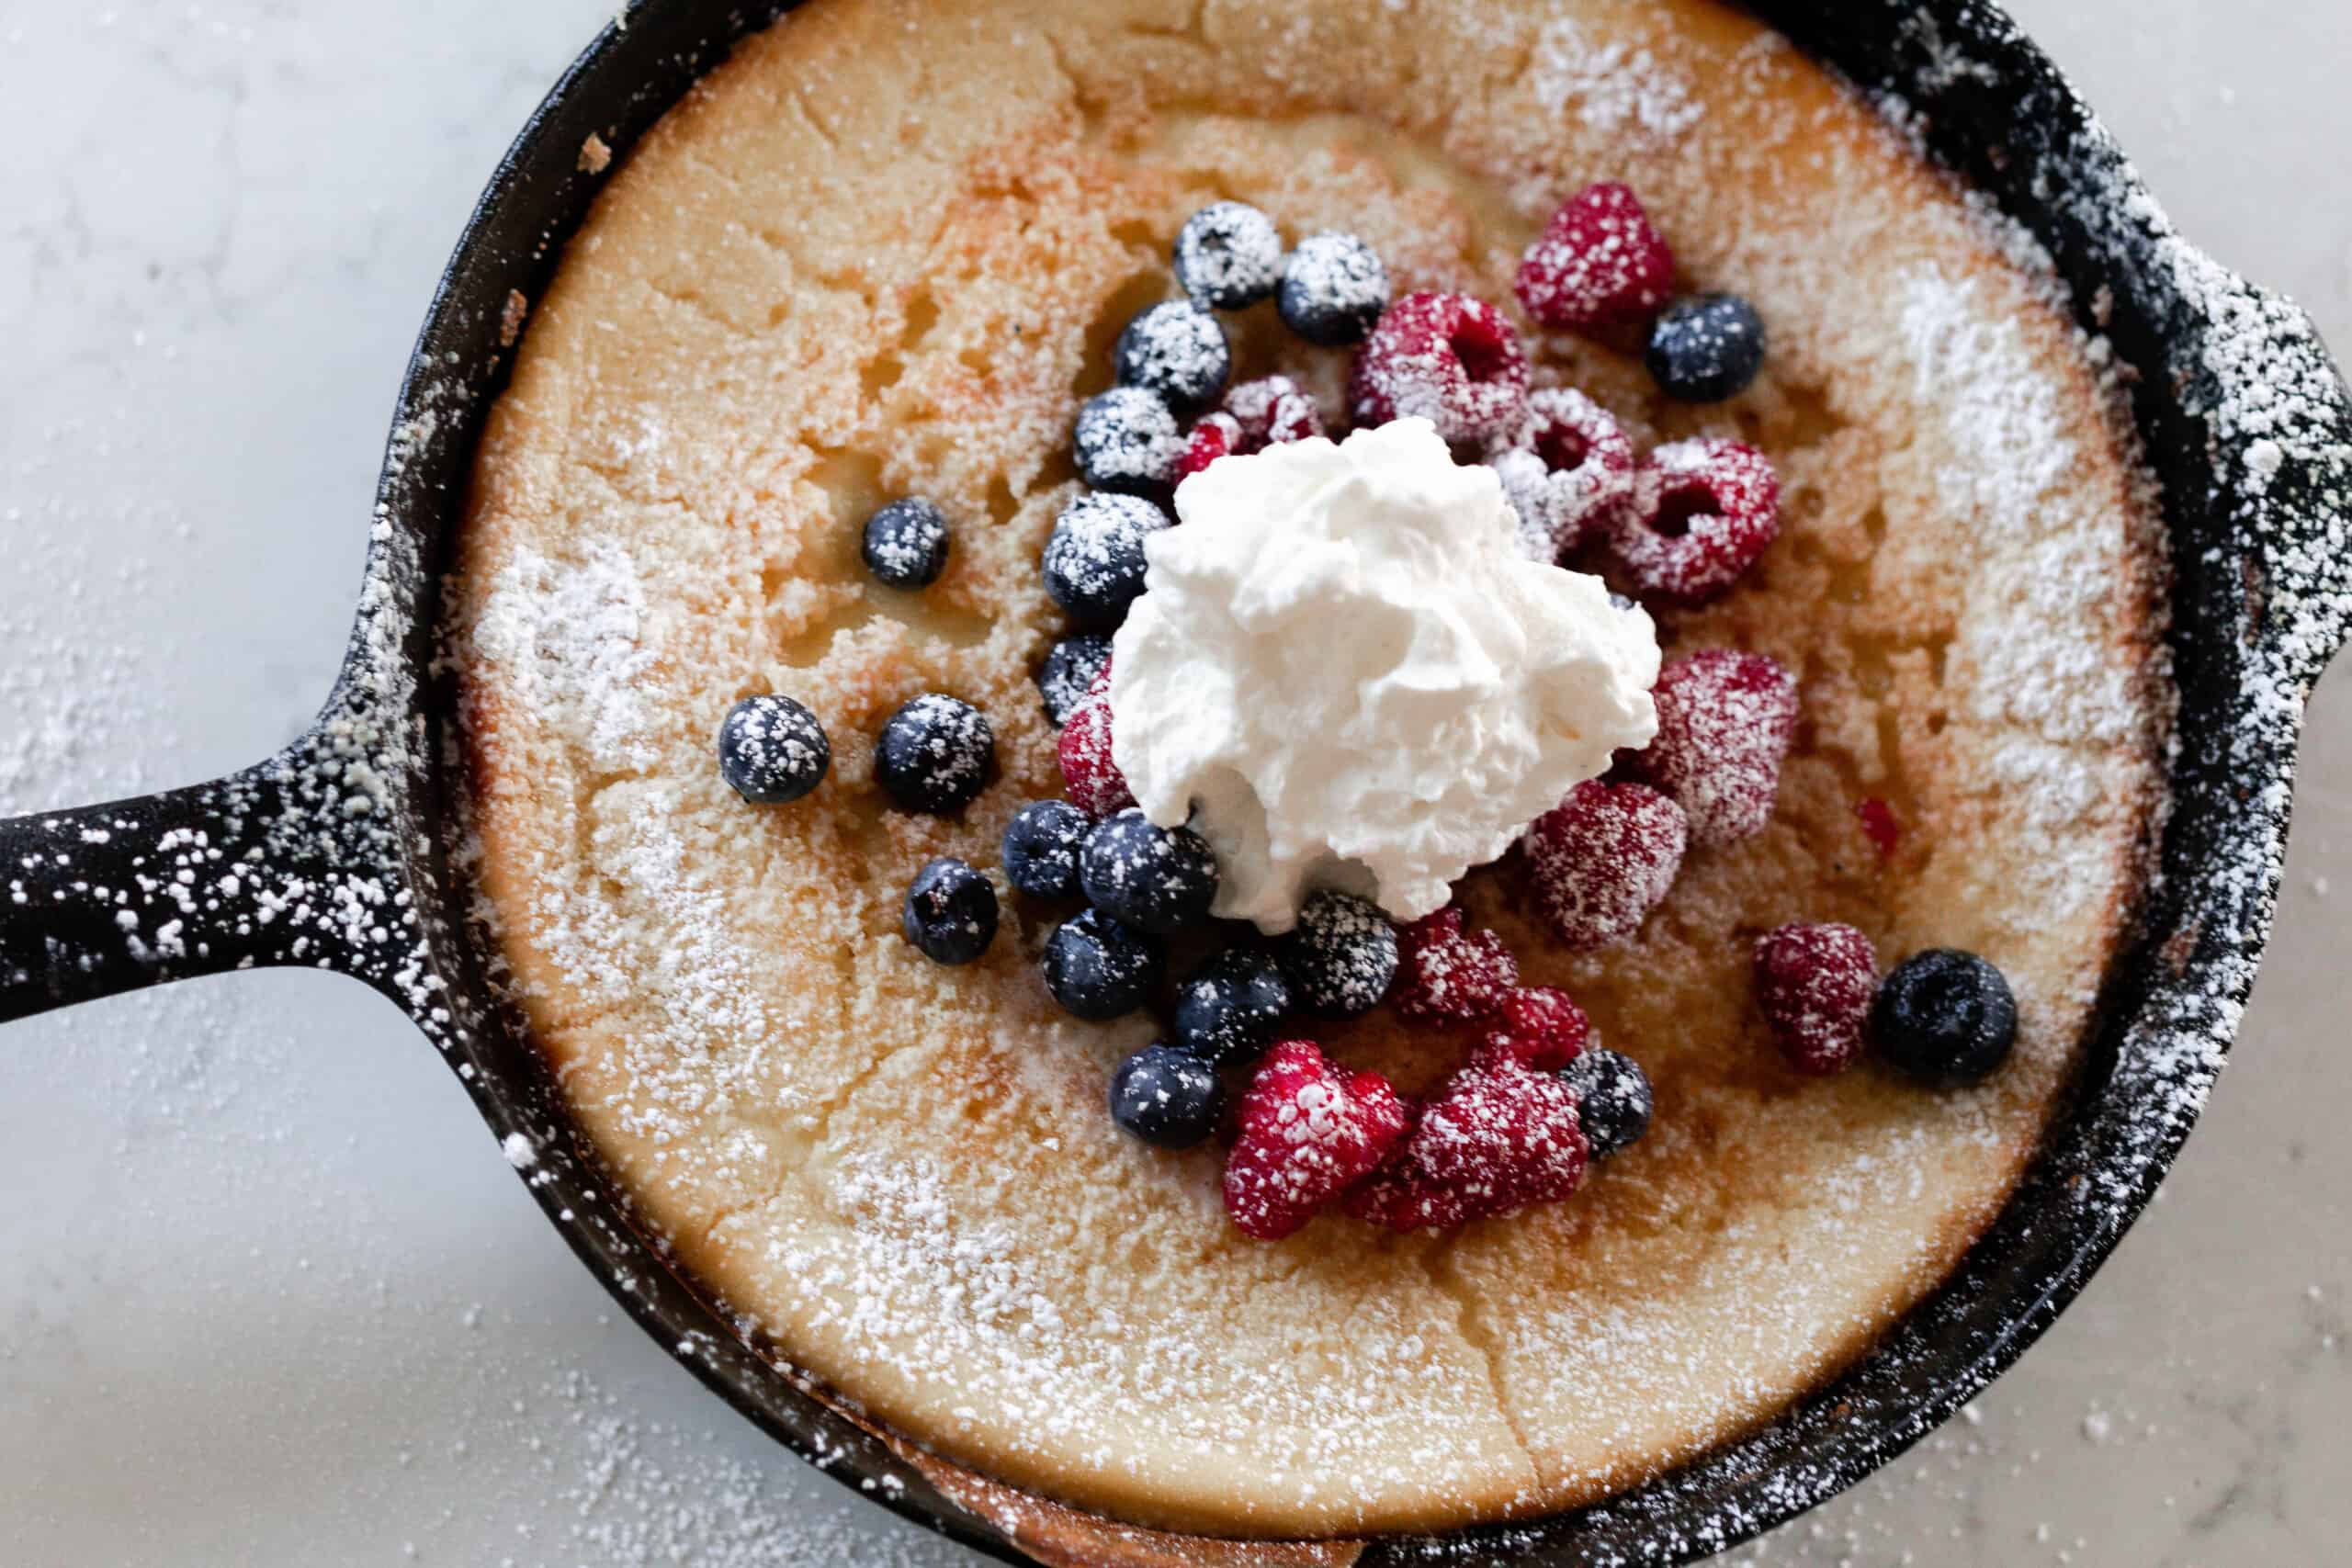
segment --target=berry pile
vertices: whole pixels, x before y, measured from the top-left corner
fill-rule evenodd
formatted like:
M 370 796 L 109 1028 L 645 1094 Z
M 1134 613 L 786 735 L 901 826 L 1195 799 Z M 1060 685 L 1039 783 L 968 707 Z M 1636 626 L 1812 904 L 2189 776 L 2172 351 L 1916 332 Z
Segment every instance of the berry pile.
M 1958 1088 L 1984 1081 L 2006 1060 L 2015 1043 L 2018 1019 L 2014 995 L 2000 970 L 1980 955 L 1952 949 L 1932 949 L 1912 955 L 1880 982 L 1876 950 L 1865 933 L 1843 924 L 1794 924 L 1779 928 L 1758 940 L 1753 955 L 1757 1000 L 1771 1033 L 1792 1069 L 1810 1076 L 1829 1076 L 1849 1068 L 1873 1043 L 1893 1066 L 1931 1088 Z
M 1189 826 L 1151 823 L 1139 809 L 1114 755 L 1113 637 L 1147 587 L 1148 539 L 1169 526 L 1175 487 L 1219 460 L 1326 434 L 1326 415 L 1298 382 L 1280 374 L 1233 384 L 1234 355 L 1219 315 L 1272 301 L 1283 322 L 1308 345 L 1353 351 L 1344 418 L 1361 426 L 1416 416 L 1496 473 L 1528 557 L 1550 564 L 1581 551 L 1637 597 L 1681 608 L 1727 593 L 1778 533 L 1779 480 L 1762 453 L 1722 438 L 1677 441 L 1640 455 L 1623 424 L 1577 389 L 1534 386 L 1526 347 L 1503 309 L 1466 295 L 1421 290 L 1395 299 L 1381 259 L 1351 234 L 1311 234 L 1286 251 L 1273 220 L 1248 204 L 1222 200 L 1193 215 L 1172 247 L 1179 297 L 1148 306 L 1125 324 L 1113 352 L 1114 385 L 1080 408 L 1071 438 L 1085 490 L 1058 516 L 1039 561 L 1046 592 L 1069 621 L 1036 677 L 1068 797 L 1023 806 L 1001 840 L 1002 880 L 1023 897 L 1061 905 L 1039 964 L 1045 990 L 1073 1018 L 1102 1021 L 1162 1009 L 1162 1036 L 1119 1064 L 1106 1089 L 1114 1122 L 1146 1144 L 1181 1150 L 1228 1133 L 1222 1191 L 1232 1223 L 1249 1236 L 1279 1240 L 1329 1212 L 1400 1231 L 1452 1226 L 1569 1197 L 1589 1169 L 1643 1137 L 1657 1108 L 1651 1081 L 1630 1057 L 1597 1043 L 1589 1017 L 1564 990 L 1521 984 L 1518 957 L 1453 905 L 1399 928 L 1367 901 L 1329 889 L 1310 897 L 1292 931 L 1269 942 L 1225 932 L 1213 919 L 1220 872 L 1210 843 Z M 1630 937 L 1669 892 L 1687 853 L 1731 845 L 1768 828 L 1799 716 L 1794 678 L 1764 655 L 1713 648 L 1668 662 L 1656 686 L 1657 738 L 1530 825 L 1521 843 L 1533 903 L 1565 947 L 1592 950 Z M 1853 927 L 1815 924 L 1770 931 L 1753 952 L 1758 1009 L 1793 1067 L 1816 1076 L 1843 1070 L 1869 1046 L 1924 1082 L 1974 1083 L 1999 1065 L 2016 1034 L 2017 1007 L 1999 972 L 1974 955 L 1939 949 L 1911 957 L 1881 984 L 1871 941 Z M 1514 293 L 1535 325 L 1636 346 L 1664 395 L 1696 403 L 1736 397 L 1761 371 L 1766 333 L 1752 305 L 1726 293 L 1675 299 L 1675 257 L 1630 188 L 1602 183 L 1566 202 L 1522 259 Z M 905 810 L 954 814 L 971 805 L 994 773 L 994 736 L 985 716 L 950 695 L 924 692 L 893 713 L 876 741 L 874 779 Z M 746 800 L 781 804 L 820 786 L 831 751 L 816 716 L 786 697 L 738 704 L 720 730 L 721 774 Z M 1351 1071 L 1285 1031 L 1300 1017 L 1351 1019 L 1385 1004 L 1411 1025 L 1462 1040 L 1461 1064 L 1416 1103 L 1376 1073 Z M 905 940 L 939 964 L 969 964 L 987 953 L 1001 921 L 996 881 L 959 859 L 924 864 L 905 896 Z M 884 586 L 919 592 L 946 570 L 951 521 L 932 501 L 904 496 L 865 524 L 863 558 Z M 1206 955 L 1170 987 L 1170 942 Z

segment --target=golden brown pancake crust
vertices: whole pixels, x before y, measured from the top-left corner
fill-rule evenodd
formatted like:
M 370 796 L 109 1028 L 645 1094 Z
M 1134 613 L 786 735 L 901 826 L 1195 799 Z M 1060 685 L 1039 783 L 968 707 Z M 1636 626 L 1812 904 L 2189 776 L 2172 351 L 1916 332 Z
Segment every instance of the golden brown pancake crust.
M 1357 5 L 1351 0 L 816 0 L 741 47 L 617 166 L 531 322 L 483 443 L 453 594 L 484 893 L 514 986 L 589 1142 L 704 1285 L 867 1416 L 995 1479 L 1152 1528 L 1310 1538 L 1548 1512 L 1616 1489 L 1754 1425 L 1852 1358 L 1945 1274 L 2007 1194 L 2066 1080 L 2097 985 L 2126 920 L 2159 795 L 2164 699 L 2150 505 L 2088 345 L 1965 203 L 1865 108 L 1770 34 L 1712 0 Z M 1019 902 L 982 964 L 938 968 L 897 934 L 905 882 L 936 853 L 992 868 L 1006 818 L 1059 784 L 1031 676 L 1057 629 L 1035 556 L 1072 480 L 1067 433 L 1126 316 L 1167 291 L 1166 247 L 1185 214 L 1218 197 L 1263 205 L 1291 234 L 1351 228 L 1382 252 L 1396 282 L 1507 299 L 1517 254 L 1561 197 L 1603 176 L 1639 189 L 1695 285 L 1748 294 L 1773 338 L 1760 382 L 1727 410 L 1662 407 L 1635 362 L 1571 337 L 1530 338 L 1542 379 L 1584 386 L 1649 443 L 1700 430 L 1736 431 L 1773 455 L 1786 491 L 1784 536 L 1723 604 L 1661 622 L 1668 650 L 1731 642 L 1772 653 L 1801 676 L 1804 716 L 1773 827 L 1753 841 L 1699 855 L 1634 942 L 1581 957 L 1548 942 L 1512 863 L 1472 875 L 1464 897 L 1510 940 L 1531 981 L 1566 985 L 1657 1083 L 1657 1130 L 1565 1204 L 1441 1236 L 1394 1237 L 1335 1216 L 1275 1247 L 1241 1239 L 1218 1209 L 1215 1149 L 1164 1156 L 1125 1140 L 1104 1112 L 1104 1074 L 1151 1026 L 1074 1024 L 1046 999 L 1031 962 L 1053 914 Z M 1793 919 L 1851 920 L 1893 955 L 1931 944 L 1976 948 L 2012 976 L 2025 1020 L 2014 1062 L 1983 1090 L 1930 1095 L 1871 1066 L 1825 1084 L 1780 1067 L 1747 989 L 1752 937 Z M 1003 777 L 959 820 L 886 811 L 870 780 L 870 740 L 899 701 L 933 688 L 978 703 L 996 725 Z M 718 782 L 712 737 L 734 699 L 774 689 L 810 704 L 835 742 L 832 778 L 793 807 L 745 807 Z M 872 585 L 856 558 L 863 516 L 903 492 L 933 497 L 957 525 L 946 576 L 918 598 Z M 1375 1020 L 1322 1033 L 1334 1054 L 1424 1087 L 1460 1048 Z M 1261 309 L 1234 321 L 1239 373 L 1304 372 L 1335 406 L 1342 356 L 1304 351 Z M 1883 863 L 1854 815 L 1865 795 L 1889 800 L 1906 832 Z

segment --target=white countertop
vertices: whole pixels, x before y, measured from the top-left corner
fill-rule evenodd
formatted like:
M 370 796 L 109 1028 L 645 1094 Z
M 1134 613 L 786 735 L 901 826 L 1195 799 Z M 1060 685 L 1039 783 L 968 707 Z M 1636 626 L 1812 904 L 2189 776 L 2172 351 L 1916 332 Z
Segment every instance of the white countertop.
M 624 1321 L 539 1215 L 435 1054 L 386 1003 L 325 976 L 271 972 L 196 984 L 7 1027 L 0 1040 L 0 1564 L 944 1564 L 971 1561 L 784 1456 Z M 0 10 L 0 810 L 69 804 L 212 775 L 263 756 L 303 726 L 343 648 L 390 400 L 439 265 L 495 156 L 611 0 L 229 0 Z M 1889 1471 L 1732 1562 L 2233 1567 L 2340 1561 L 2352 1534 L 2352 1278 L 2345 952 L 2352 895 L 2352 676 L 2341 671 L 2318 696 L 2278 934 L 2234 1065 L 2160 1202 L 2054 1331 L 1969 1414 Z M 2014 8 L 2085 85 L 2186 231 L 2244 272 L 2294 293 L 2352 351 L 2352 8 L 2339 0 L 2017 0 Z

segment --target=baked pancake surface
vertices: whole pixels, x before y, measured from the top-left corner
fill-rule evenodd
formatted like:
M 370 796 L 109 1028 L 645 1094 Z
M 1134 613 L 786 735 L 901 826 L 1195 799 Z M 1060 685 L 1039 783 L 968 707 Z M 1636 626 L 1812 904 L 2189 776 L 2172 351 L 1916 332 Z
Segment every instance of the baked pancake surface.
M 1871 113 L 1770 33 L 1711 0 L 1427 4 L 812 0 L 714 71 L 620 165 L 531 320 L 483 442 L 451 598 L 483 890 L 514 987 L 589 1142 L 698 1280 L 803 1370 L 877 1420 L 989 1476 L 1150 1527 L 1270 1538 L 1420 1529 L 1558 1509 L 1612 1491 L 1750 1427 L 1850 1359 L 1942 1277 L 2004 1201 L 2065 1085 L 2099 979 L 2126 924 L 2158 803 L 2165 706 L 2152 508 L 2100 367 L 2002 237 Z M 1646 445 L 1700 432 L 1738 434 L 1771 455 L 1785 491 L 1781 536 L 1730 597 L 1659 621 L 1667 653 L 1727 644 L 1770 653 L 1799 676 L 1804 716 L 1770 829 L 1690 859 L 1673 893 L 1630 942 L 1579 956 L 1552 941 L 1512 861 L 1471 874 L 1460 897 L 1519 954 L 1525 983 L 1565 985 L 1657 1084 L 1657 1125 L 1567 1201 L 1442 1235 L 1396 1236 L 1335 1215 L 1275 1246 L 1242 1238 L 1218 1205 L 1219 1150 L 1148 1151 L 1104 1113 L 1105 1077 L 1153 1026 L 1076 1023 L 1046 997 L 1034 958 L 1058 914 L 1005 895 L 1006 930 L 978 964 L 940 968 L 899 934 L 906 882 L 937 854 L 992 869 L 1006 820 L 1061 786 L 1033 675 L 1061 622 L 1038 581 L 1037 551 L 1075 484 L 1068 434 L 1125 321 L 1170 291 L 1166 245 L 1186 215 L 1218 197 L 1262 206 L 1293 239 L 1326 228 L 1361 233 L 1396 282 L 1508 300 L 1518 254 L 1565 196 L 1604 177 L 1638 189 L 1695 287 L 1743 292 L 1770 323 L 1772 352 L 1755 389 L 1715 410 L 1665 405 L 1638 363 L 1572 337 L 1528 335 L 1539 382 L 1583 387 Z M 1756 1013 L 1747 970 L 1755 935 L 1799 919 L 1860 925 L 1889 958 L 1931 945 L 1980 951 L 2010 976 L 2023 1018 L 2016 1055 L 1981 1089 L 1925 1092 L 1873 1064 L 1824 1082 L 1789 1073 Z M 1002 776 L 959 818 L 889 810 L 871 777 L 871 740 L 895 706 L 926 690 L 974 702 L 994 724 Z M 746 807 L 719 781 L 713 736 L 732 702 L 770 690 L 807 702 L 833 739 L 832 776 L 791 807 Z M 932 497 L 956 525 L 946 575 L 917 596 L 876 585 L 858 560 L 859 525 L 882 500 Z M 1405 1032 L 1385 1013 L 1314 1032 L 1334 1056 L 1420 1091 L 1451 1066 L 1462 1043 Z M 1232 319 L 1237 378 L 1285 368 L 1338 409 L 1346 355 L 1305 349 L 1261 306 Z M 1882 799 L 1904 831 L 1883 855 L 1856 811 Z

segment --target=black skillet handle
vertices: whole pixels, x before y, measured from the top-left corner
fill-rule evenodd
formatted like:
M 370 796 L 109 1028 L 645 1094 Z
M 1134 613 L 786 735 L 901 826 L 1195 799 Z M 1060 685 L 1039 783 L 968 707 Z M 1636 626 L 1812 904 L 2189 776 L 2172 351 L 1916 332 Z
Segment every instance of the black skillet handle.
M 2289 300 L 2232 278 L 2202 355 L 2202 372 L 2192 382 L 2220 432 L 2225 499 L 2260 557 L 2247 582 L 2254 638 L 2294 698 L 2305 695 L 2352 630 L 2352 395 L 2309 315 Z
M 0 820 L 0 1021 L 163 982 L 266 964 L 331 964 L 349 951 L 353 925 L 374 920 L 365 879 L 338 872 L 326 850 L 336 835 L 311 830 L 328 810 L 367 811 L 351 800 L 304 799 L 296 776 L 276 763 L 222 780 L 112 804 Z

